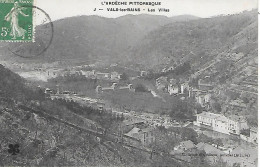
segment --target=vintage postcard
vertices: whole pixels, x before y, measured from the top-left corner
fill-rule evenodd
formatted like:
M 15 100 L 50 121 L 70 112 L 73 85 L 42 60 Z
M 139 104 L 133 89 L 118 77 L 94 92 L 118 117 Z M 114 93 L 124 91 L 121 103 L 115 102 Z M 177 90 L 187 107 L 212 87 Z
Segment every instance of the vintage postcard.
M 141 0 L 104 0 L 0 0 L 0 166 L 50 166 L 139 167 L 258 167 L 258 0 L 157 0 L 153 1 Z

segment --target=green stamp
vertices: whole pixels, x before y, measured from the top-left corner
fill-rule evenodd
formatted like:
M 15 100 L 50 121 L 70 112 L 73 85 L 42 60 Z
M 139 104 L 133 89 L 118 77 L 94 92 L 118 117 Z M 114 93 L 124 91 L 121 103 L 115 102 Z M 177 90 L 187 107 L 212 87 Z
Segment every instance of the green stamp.
M 0 0 L 0 41 L 13 42 L 34 42 L 33 10 L 32 6 L 34 5 L 33 0 Z

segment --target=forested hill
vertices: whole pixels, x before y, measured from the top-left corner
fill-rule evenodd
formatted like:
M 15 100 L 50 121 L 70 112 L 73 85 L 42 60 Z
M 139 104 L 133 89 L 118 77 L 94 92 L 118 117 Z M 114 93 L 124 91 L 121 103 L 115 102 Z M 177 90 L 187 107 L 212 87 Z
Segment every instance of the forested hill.
M 61 19 L 53 22 L 54 28 L 54 35 L 52 44 L 44 54 L 34 59 L 25 59 L 12 55 L 8 49 L 8 45 L 3 47 L 0 42 L 0 58 L 4 60 L 12 60 L 16 62 L 25 62 L 29 64 L 32 62 L 37 62 L 41 63 L 44 62 L 67 61 L 72 64 L 77 61 L 80 62 L 98 62 L 125 61 L 126 59 L 127 51 L 131 48 L 146 35 L 150 32 L 164 25 L 175 22 L 187 21 L 199 19 L 198 17 L 187 15 L 185 15 L 170 17 L 155 15 L 147 15 L 144 14 L 140 15 L 127 15 L 116 18 L 108 18 L 96 16 L 79 16 Z M 36 35 L 40 35 L 41 29 L 45 29 L 43 25 L 36 28 Z M 45 38 L 40 36 L 36 40 Z M 30 45 L 25 48 L 30 49 Z
M 171 23 L 155 30 L 145 36 L 145 38 L 137 43 L 128 55 L 132 62 L 132 64 L 139 63 L 149 67 L 167 63 L 170 62 L 175 62 L 179 60 L 183 60 L 195 63 L 198 63 L 209 60 L 213 57 L 222 52 L 231 49 L 233 44 L 240 43 L 241 47 L 247 45 L 247 42 L 243 42 L 237 37 L 245 38 L 249 41 L 257 41 L 257 9 L 249 12 L 244 12 L 239 14 L 224 16 L 220 16 L 206 19 L 202 19 L 186 22 Z
M 12 99 L 24 101 L 35 98 L 35 99 L 39 98 L 40 95 L 35 91 L 27 86 L 25 80 L 18 75 L 14 73 L 0 64 L 0 96 L 3 98 L 10 98 Z

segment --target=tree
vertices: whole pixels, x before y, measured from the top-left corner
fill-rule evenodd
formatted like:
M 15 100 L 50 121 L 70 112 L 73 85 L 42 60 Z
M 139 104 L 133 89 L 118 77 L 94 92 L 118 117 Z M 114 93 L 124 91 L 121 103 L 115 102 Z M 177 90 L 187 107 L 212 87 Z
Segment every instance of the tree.
M 249 101 L 247 97 L 243 97 L 242 99 L 244 103 L 247 103 L 245 104 L 249 103 Z
M 143 85 L 141 84 L 137 84 L 135 88 L 135 91 L 138 92 L 148 92 L 147 88 Z
M 216 144 L 218 146 L 216 147 L 223 146 L 223 144 L 222 140 L 218 138 L 219 139 L 214 139 L 213 142 L 213 144 Z
M 129 79 L 128 75 L 124 72 L 123 72 L 121 76 L 121 80 L 125 81 Z
M 212 104 L 212 108 L 219 113 L 220 111 L 221 113 L 221 105 L 217 102 L 216 102 Z
M 193 120 L 193 115 L 194 105 L 191 104 L 193 103 L 189 103 L 185 101 L 182 101 L 178 99 L 179 100 L 173 101 L 172 108 L 172 110 L 169 115 L 170 115 L 171 118 L 175 120 L 180 121 Z
M 194 143 L 197 144 L 197 140 L 198 134 L 193 129 L 189 128 L 183 128 L 182 127 L 181 132 L 182 139 L 186 140 L 190 140 Z
M 242 129 L 241 132 L 241 134 L 249 137 L 250 135 L 250 130 L 248 129 Z

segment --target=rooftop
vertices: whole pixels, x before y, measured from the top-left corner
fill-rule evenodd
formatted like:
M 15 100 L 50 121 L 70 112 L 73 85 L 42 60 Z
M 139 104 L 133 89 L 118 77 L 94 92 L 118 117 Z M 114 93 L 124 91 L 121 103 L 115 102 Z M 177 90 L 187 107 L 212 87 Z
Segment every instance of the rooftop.
M 132 119 L 130 120 L 124 120 L 123 123 L 124 124 L 127 126 L 137 124 L 143 123 L 146 121 L 143 119 Z
M 190 149 L 195 147 L 194 143 L 192 141 L 188 140 L 186 141 L 180 142 L 180 146 L 181 145 L 187 149 Z
M 138 140 L 139 140 L 143 137 L 143 133 L 146 133 L 154 130 L 154 129 L 149 127 L 149 128 L 140 129 L 140 128 L 135 127 L 127 133 L 123 135 L 134 138 Z
M 220 150 L 209 144 L 200 142 L 200 143 L 197 144 L 198 151 L 199 150 L 203 150 L 207 153 L 206 154 L 212 153 L 210 154 L 219 154 L 217 155 L 222 154 L 224 154 L 224 152 Z
M 125 135 L 130 137 L 134 137 L 134 134 L 136 134 L 140 132 L 142 130 L 139 128 L 135 127 L 127 133 Z
M 241 122 L 241 121 L 245 121 L 245 118 L 242 116 L 235 115 L 232 115 L 228 116 L 228 118 L 234 121 Z
M 207 117 L 208 118 L 215 119 L 220 116 L 222 116 L 220 114 L 216 114 L 208 112 L 203 112 L 199 114 L 196 115 L 198 116 Z

